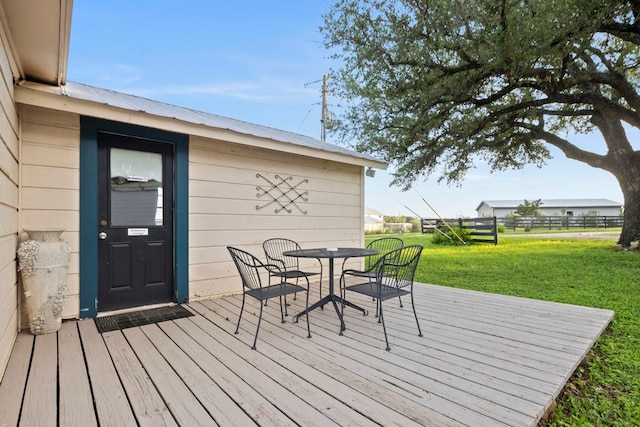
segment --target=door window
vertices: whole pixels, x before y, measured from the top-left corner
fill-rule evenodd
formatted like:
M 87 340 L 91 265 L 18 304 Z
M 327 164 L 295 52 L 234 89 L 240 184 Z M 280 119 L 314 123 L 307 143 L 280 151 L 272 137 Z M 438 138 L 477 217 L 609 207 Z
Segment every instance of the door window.
M 146 227 L 163 225 L 163 190 L 162 185 L 163 167 L 162 154 L 158 153 L 137 151 L 111 147 L 110 152 L 110 221 L 112 226 L 141 226 Z

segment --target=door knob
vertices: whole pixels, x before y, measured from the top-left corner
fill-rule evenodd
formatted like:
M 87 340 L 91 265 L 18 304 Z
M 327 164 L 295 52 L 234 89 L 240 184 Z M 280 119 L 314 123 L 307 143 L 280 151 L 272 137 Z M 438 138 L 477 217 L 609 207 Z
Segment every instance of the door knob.
M 107 233 L 103 232 L 100 232 L 98 236 L 100 238 L 98 239 L 105 240 L 107 237 Z

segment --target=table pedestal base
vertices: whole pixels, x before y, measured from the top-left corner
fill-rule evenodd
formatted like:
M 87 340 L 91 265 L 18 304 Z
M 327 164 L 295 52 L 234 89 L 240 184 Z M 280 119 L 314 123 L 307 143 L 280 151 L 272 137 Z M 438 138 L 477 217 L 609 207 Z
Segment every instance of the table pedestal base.
M 299 317 L 309 313 L 319 307 L 323 307 L 330 302 L 332 303 L 340 320 L 341 324 L 341 328 L 340 335 L 342 335 L 342 331 L 346 330 L 345 324 L 343 318 L 343 314 L 338 307 L 338 304 L 351 307 L 360 311 L 366 316 L 369 312 L 367 310 L 357 305 L 334 294 L 331 294 L 324 297 L 309 307 L 305 310 L 299 313 L 295 317 L 295 321 L 298 321 Z

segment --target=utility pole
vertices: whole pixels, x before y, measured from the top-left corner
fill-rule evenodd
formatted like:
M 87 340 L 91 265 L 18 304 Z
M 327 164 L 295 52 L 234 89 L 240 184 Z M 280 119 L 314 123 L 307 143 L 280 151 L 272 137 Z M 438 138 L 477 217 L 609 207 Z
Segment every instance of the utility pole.
M 327 100 L 327 87 L 328 75 L 323 75 L 322 98 L 322 115 L 321 120 L 322 126 L 321 137 L 321 141 L 326 142 L 326 133 L 328 117 Z

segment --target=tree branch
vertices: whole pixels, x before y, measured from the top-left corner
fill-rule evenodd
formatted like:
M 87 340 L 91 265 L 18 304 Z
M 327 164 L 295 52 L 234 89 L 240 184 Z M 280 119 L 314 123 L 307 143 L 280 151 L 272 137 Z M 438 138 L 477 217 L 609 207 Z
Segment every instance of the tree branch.
M 612 171 L 606 156 L 596 154 L 592 152 L 583 150 L 572 144 L 567 140 L 549 132 L 539 127 L 525 123 L 519 123 L 516 125 L 529 130 L 534 137 L 541 139 L 561 150 L 565 155 L 568 158 L 580 161 L 586 163 L 595 168 L 601 168 L 610 171 Z

